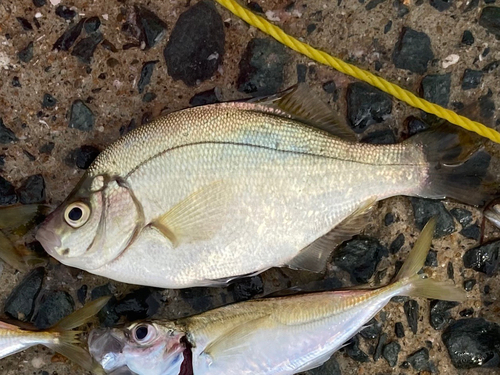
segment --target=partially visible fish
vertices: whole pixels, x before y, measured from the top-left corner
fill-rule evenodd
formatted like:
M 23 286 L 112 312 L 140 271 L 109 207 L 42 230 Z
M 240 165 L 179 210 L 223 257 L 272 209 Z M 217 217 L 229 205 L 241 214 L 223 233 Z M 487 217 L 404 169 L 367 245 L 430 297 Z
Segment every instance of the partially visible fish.
M 122 282 L 166 288 L 218 285 L 239 276 L 259 273 L 272 267 L 283 266 L 320 272 L 324 269 L 328 257 L 335 246 L 361 230 L 365 213 L 376 201 L 397 195 L 421 196 L 431 198 L 452 197 L 469 204 L 480 204 L 488 194 L 483 187 L 489 155 L 476 152 L 477 147 L 466 142 L 467 134 L 439 130 L 420 134 L 400 144 L 378 145 L 358 143 L 349 126 L 341 123 L 327 106 L 316 100 L 302 87 L 256 102 L 233 102 L 191 108 L 173 113 L 132 131 L 104 150 L 95 160 L 72 193 L 47 219 L 37 233 L 37 238 L 49 254 L 65 264 Z
M 76 337 L 82 332 L 71 330 L 84 324 L 100 311 L 104 305 L 108 302 L 110 297 L 102 297 L 87 304 L 83 307 L 59 321 L 55 326 L 43 331 L 27 330 L 15 325 L 2 322 L 0 322 L 0 359 L 19 352 L 36 345 L 43 345 L 63 355 L 87 370 L 97 374 L 103 372 L 99 364 L 93 361 L 88 352 L 84 349 L 76 345 L 79 341 Z
M 89 351 L 108 373 L 126 373 L 127 369 L 139 375 L 241 375 L 293 374 L 320 366 L 350 338 L 354 335 L 388 303 L 391 298 L 398 295 L 456 301 L 465 301 L 465 292 L 449 282 L 438 282 L 418 273 L 424 264 L 432 239 L 435 227 L 435 219 L 431 219 L 424 229 L 392 284 L 378 289 L 361 289 L 314 293 L 298 296 L 272 298 L 249 301 L 223 307 L 194 316 L 174 321 L 136 322 L 122 329 L 93 330 L 89 337 Z
M 37 224 L 41 222 L 40 217 L 43 221 L 44 216 L 48 213 L 48 206 L 37 204 L 32 204 L 28 205 L 17 205 L 0 207 L 0 259 L 19 271 L 26 271 L 28 268 L 28 263 L 34 263 L 41 260 L 31 252 L 24 246 L 15 246 L 11 239 L 16 236 L 22 236 L 25 234 Z
M 484 216 L 497 227 L 500 228 L 500 201 L 499 203 L 497 199 L 496 201 L 492 202 L 485 210 L 484 212 Z

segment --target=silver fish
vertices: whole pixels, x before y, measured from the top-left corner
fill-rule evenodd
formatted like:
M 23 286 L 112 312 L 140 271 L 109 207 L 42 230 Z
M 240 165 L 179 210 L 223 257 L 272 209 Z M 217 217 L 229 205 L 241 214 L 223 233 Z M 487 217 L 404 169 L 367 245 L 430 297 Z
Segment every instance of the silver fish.
M 82 331 L 73 331 L 72 329 L 83 325 L 102 309 L 102 308 L 108 301 L 110 297 L 102 297 L 90 303 L 59 321 L 57 324 L 47 330 L 40 331 L 28 330 L 12 324 L 0 322 L 0 359 L 19 352 L 36 345 L 43 345 L 65 356 L 88 371 L 96 373 L 103 373 L 101 366 L 94 362 L 86 350 L 74 344 L 80 343 L 77 337 Z
M 261 101 L 225 103 L 192 108 L 172 113 L 129 133 L 105 149 L 95 160 L 72 193 L 38 230 L 37 237 L 47 252 L 64 264 L 127 283 L 167 288 L 218 285 L 238 276 L 258 273 L 278 265 L 321 272 L 333 247 L 362 229 L 363 216 L 375 201 L 400 194 L 436 198 L 451 197 L 473 204 L 480 203 L 486 194 L 480 185 L 484 174 L 467 161 L 477 156 L 457 133 L 433 132 L 416 136 L 409 141 L 394 145 L 376 145 L 356 143 L 354 135 L 347 126 L 338 121 L 329 108 L 300 87 Z
M 378 289 L 355 289 L 249 301 L 223 307 L 194 316 L 174 321 L 137 322 L 120 329 L 100 329 L 92 331 L 89 337 L 89 349 L 92 356 L 108 372 L 129 370 L 140 375 L 177 375 L 182 374 L 205 375 L 242 375 L 293 374 L 320 366 L 350 338 L 354 335 L 388 303 L 392 297 L 399 295 L 457 301 L 465 300 L 465 292 L 449 282 L 438 282 L 417 273 L 423 266 L 431 243 L 435 227 L 435 219 L 431 219 L 424 229 L 392 284 Z

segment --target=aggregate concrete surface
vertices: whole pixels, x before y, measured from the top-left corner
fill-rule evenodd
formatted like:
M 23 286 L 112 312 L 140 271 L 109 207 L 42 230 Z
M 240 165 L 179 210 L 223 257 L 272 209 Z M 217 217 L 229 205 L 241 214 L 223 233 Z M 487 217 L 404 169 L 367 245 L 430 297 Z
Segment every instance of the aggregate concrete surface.
M 210 0 L 159 1 L 97 0 L 9 0 L 0 3 L 0 204 L 45 202 L 55 207 L 67 196 L 98 152 L 122 134 L 161 115 L 194 105 L 274 93 L 298 82 L 306 82 L 317 95 L 341 114 L 365 142 L 395 143 L 427 127 L 432 118 L 369 87 L 283 47 Z M 339 265 L 342 257 L 334 255 L 324 276 L 278 268 L 223 288 L 199 288 L 181 291 L 152 289 L 118 283 L 49 261 L 47 266 L 27 276 L 4 264 L 0 279 L 0 306 L 5 313 L 41 326 L 55 321 L 92 298 L 110 294 L 116 297 L 100 317 L 105 325 L 149 317 L 174 318 L 204 311 L 227 303 L 261 296 L 296 285 L 306 285 L 311 289 L 341 287 L 369 279 L 373 285 L 385 285 L 394 274 L 396 262 L 404 260 L 424 221 L 437 212 L 442 236 L 434 241 L 425 272 L 440 280 L 452 279 L 456 285 L 467 289 L 468 301 L 455 306 L 418 299 L 402 298 L 390 303 L 370 326 L 320 368 L 312 370 L 308 374 L 492 374 L 500 372 L 499 326 L 500 320 L 500 278 L 498 267 L 500 231 L 484 219 L 482 210 L 449 200 L 438 202 L 398 197 L 379 202 L 361 236 L 337 250 L 358 255 Z M 442 105 L 458 110 L 474 102 L 478 106 L 482 122 L 499 129 L 500 45 L 500 5 L 494 0 L 348 0 L 326 1 L 255 0 L 244 4 L 276 23 L 289 34 Z M 41 345 L 0 360 L 1 374 L 81 374 L 85 371 Z M 13 290 L 24 278 L 24 285 L 5 303 Z M 465 337 L 459 336 L 461 324 L 470 328 Z M 490 143 L 486 146 L 493 154 L 498 153 L 498 146 Z M 457 351 L 453 364 L 446 345 Z M 31 235 L 19 240 L 36 246 Z M 492 242 L 489 247 L 476 249 L 480 244 Z

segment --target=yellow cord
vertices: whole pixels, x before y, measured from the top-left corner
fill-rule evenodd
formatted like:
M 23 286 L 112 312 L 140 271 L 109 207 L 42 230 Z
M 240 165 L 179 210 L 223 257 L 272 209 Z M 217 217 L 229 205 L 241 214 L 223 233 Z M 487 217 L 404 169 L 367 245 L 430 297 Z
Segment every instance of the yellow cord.
M 314 48 L 290 36 L 278 27 L 273 25 L 263 18 L 256 15 L 247 9 L 241 6 L 234 0 L 215 0 L 234 14 L 249 24 L 255 27 L 274 38 L 279 42 L 300 53 L 318 62 L 329 66 L 341 72 L 366 82 L 375 87 L 414 107 L 435 115 L 463 128 L 472 131 L 497 143 L 500 143 L 500 133 L 478 122 L 473 121 L 452 111 L 418 97 L 409 91 L 387 81 L 369 72 L 347 63 L 324 52 Z

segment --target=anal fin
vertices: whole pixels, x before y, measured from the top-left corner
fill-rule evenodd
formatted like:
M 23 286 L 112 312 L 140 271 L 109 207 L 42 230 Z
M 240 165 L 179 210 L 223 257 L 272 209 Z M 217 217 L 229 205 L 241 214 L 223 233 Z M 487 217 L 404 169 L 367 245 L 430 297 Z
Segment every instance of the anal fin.
M 359 208 L 329 232 L 323 236 L 317 239 L 299 252 L 291 261 L 287 263 L 287 266 L 293 269 L 299 269 L 308 270 L 314 272 L 322 272 L 325 268 L 326 263 L 334 248 L 344 241 L 349 239 L 363 228 L 368 214 L 375 203 L 377 199 L 373 198 L 362 203 Z

